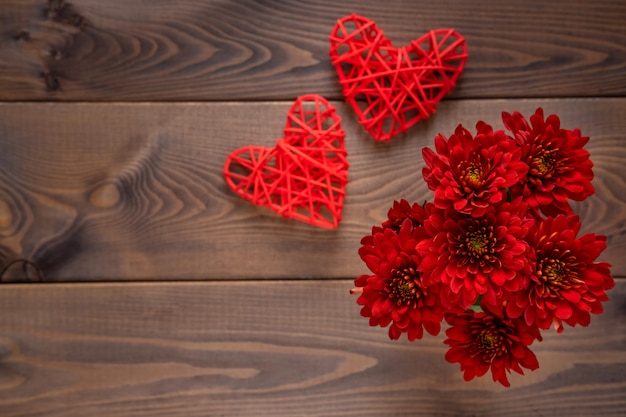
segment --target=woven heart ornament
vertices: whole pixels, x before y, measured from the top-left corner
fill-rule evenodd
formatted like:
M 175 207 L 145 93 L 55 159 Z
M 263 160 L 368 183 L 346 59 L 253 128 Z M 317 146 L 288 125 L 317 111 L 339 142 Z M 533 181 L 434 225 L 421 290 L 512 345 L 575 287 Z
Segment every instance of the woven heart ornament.
M 361 125 L 378 141 L 388 141 L 394 136 L 405 131 L 414 124 L 435 112 L 437 103 L 452 89 L 463 70 L 468 56 L 465 39 L 452 29 L 442 29 L 432 30 L 418 39 L 400 48 L 394 47 L 372 20 L 354 14 L 338 20 L 330 36 L 330 58 L 337 71 L 346 101 L 351 105 L 357 114 Z
M 319 95 L 306 95 L 298 98 L 288 112 L 286 125 L 283 138 L 278 140 L 274 148 L 251 145 L 236 150 L 227 157 L 223 172 L 226 182 L 235 193 L 256 205 L 267 207 L 286 218 L 294 219 L 324 228 L 336 228 L 341 220 L 347 181 L 348 162 L 344 142 L 345 134 L 340 124 L 341 120 L 334 107 Z

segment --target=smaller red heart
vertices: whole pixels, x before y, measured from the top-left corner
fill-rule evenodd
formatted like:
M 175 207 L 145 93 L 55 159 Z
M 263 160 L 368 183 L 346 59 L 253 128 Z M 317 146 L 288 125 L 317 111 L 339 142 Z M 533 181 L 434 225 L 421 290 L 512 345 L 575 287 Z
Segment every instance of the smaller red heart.
M 318 95 L 299 96 L 287 114 L 287 122 L 284 132 L 284 138 L 278 140 L 274 148 L 250 145 L 236 150 L 227 157 L 223 172 L 226 182 L 235 193 L 256 205 L 267 207 L 286 218 L 291 218 L 317 226 L 327 228 L 336 228 L 340 222 L 344 201 L 348 166 L 347 155 L 344 145 L 345 134 L 340 124 L 341 120 L 334 107 Z
M 399 48 L 394 47 L 372 20 L 354 14 L 338 20 L 330 36 L 331 47 L 329 53 L 332 63 L 336 68 L 346 101 L 351 104 L 358 116 L 361 124 L 376 140 L 387 141 L 397 134 L 404 132 L 411 126 L 435 112 L 437 103 L 453 88 L 465 65 L 467 57 L 467 50 L 464 38 L 452 29 L 441 29 L 433 30 L 406 46 Z

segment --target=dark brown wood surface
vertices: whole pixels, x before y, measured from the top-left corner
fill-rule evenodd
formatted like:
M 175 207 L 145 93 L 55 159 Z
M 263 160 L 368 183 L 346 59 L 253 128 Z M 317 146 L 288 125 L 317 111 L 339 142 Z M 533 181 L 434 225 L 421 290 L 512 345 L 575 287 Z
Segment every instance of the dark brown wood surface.
M 422 146 L 432 146 L 436 133 L 452 134 L 458 122 L 472 129 L 481 118 L 502 129 L 501 112 L 518 110 L 529 116 L 539 106 L 561 117 L 563 126 L 578 127 L 591 138 L 587 146 L 594 162 L 596 195 L 575 206 L 584 224 L 584 231 L 607 235 L 609 246 L 602 259 L 613 264 L 615 275 L 626 275 L 626 261 L 622 255 L 626 249 L 626 174 L 621 163 L 626 159 L 626 99 L 571 99 L 567 100 L 459 100 L 444 102 L 437 115 L 391 143 L 375 143 L 356 122 L 348 107 L 336 102 L 347 135 L 346 146 L 350 165 L 344 219 L 337 230 L 320 229 L 294 220 L 285 220 L 266 209 L 260 209 L 236 196 L 227 186 L 221 172 L 228 153 L 249 143 L 271 147 L 282 134 L 289 102 L 185 104 L 0 104 L 0 191 L 4 207 L 0 206 L 0 246 L 4 251 L 2 265 L 20 258 L 35 264 L 47 281 L 100 280 L 306 278 L 350 278 L 364 270 L 357 253 L 361 236 L 369 233 L 372 225 L 381 223 L 395 198 L 421 202 L 432 199 L 422 176 Z M 19 277 L 23 267 L 11 274 Z
M 161 0 L 147 2 L 138 0 L 3 0 L 0 4 L 0 100 L 50 100 L 117 101 L 292 99 L 299 95 L 315 92 L 334 99 L 340 98 L 340 90 L 328 56 L 328 36 L 337 19 L 354 12 L 374 20 L 396 46 L 402 46 L 431 29 L 453 27 L 467 39 L 471 61 L 451 97 L 486 98 L 596 96 L 623 96 L 626 92 L 626 28 L 626 3 L 621 0 L 576 0 L 565 2 L 537 0 L 426 1 L 376 0 L 345 2 L 332 0 L 228 1 Z
M 469 416 L 518 417 L 537 416 L 617 417 L 626 414 L 626 320 L 626 282 L 622 281 L 612 293 L 604 315 L 593 317 L 589 328 L 567 328 L 561 335 L 547 330 L 543 342 L 532 345 L 540 363 L 540 369 L 511 377 L 511 389 L 494 384 L 489 377 L 464 383 L 458 365 L 445 362 L 444 335 L 429 336 L 417 342 L 389 341 L 385 329 L 368 327 L 348 292 L 351 281 L 295 281 L 213 283 L 91 284 L 25 284 L 4 287 L 0 293 L 0 409 L 3 417 L 132 416 L 377 416 Z
M 619 0 L 551 2 L 536 0 L 419 1 L 253 0 L 0 0 L 0 417 L 219 416 L 352 416 L 619 417 L 626 415 L 626 51 L 626 2 Z M 596 195 L 573 207 L 583 220 L 583 231 L 607 235 L 608 247 L 600 259 L 611 263 L 617 281 L 603 315 L 593 317 L 591 327 L 544 333 L 544 342 L 532 345 L 540 362 L 539 370 L 512 378 L 509 390 L 485 377 L 466 384 L 457 366 L 445 362 L 444 334 L 414 343 L 388 340 L 386 329 L 369 327 L 348 291 L 365 268 L 357 253 L 360 238 L 383 219 L 394 198 L 421 202 L 432 198 L 421 177 L 421 150 L 439 133 L 449 135 L 459 122 L 471 128 L 481 119 L 501 129 L 500 112 L 517 110 L 529 116 L 539 106 L 560 116 L 563 127 L 580 127 L 594 163 Z M 328 36 L 336 20 L 353 12 L 374 19 L 396 46 L 403 46 L 430 29 L 452 27 L 466 37 L 470 58 L 456 88 L 438 107 L 438 113 L 389 143 L 377 143 L 358 125 L 354 112 L 343 103 L 338 80 L 328 58 Z M 225 185 L 221 169 L 229 152 L 246 145 L 273 146 L 284 128 L 286 112 L 297 95 L 317 93 L 332 101 L 343 119 L 350 169 L 343 220 L 337 230 L 325 230 L 283 218 L 240 199 Z

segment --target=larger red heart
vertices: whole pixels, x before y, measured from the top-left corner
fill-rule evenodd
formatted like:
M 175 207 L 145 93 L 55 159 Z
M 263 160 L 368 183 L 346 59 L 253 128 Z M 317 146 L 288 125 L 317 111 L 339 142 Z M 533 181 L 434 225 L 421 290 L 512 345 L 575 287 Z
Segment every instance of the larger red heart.
M 299 97 L 288 112 L 286 125 L 283 138 L 278 140 L 274 148 L 250 145 L 236 150 L 227 157 L 223 172 L 226 182 L 236 194 L 256 205 L 268 207 L 286 218 L 291 218 L 324 228 L 336 228 L 341 220 L 341 215 L 344 202 L 348 166 L 347 155 L 344 145 L 345 134 L 340 124 L 341 120 L 334 107 L 319 95 L 309 95 Z
M 330 36 L 330 55 L 332 63 L 336 68 L 346 101 L 352 105 L 362 125 L 376 140 L 387 141 L 397 134 L 404 132 L 411 126 L 435 112 L 437 103 L 453 88 L 465 65 L 467 56 L 465 39 L 452 29 L 441 29 L 433 30 L 406 46 L 399 48 L 394 47 L 372 20 L 354 14 L 338 20 Z

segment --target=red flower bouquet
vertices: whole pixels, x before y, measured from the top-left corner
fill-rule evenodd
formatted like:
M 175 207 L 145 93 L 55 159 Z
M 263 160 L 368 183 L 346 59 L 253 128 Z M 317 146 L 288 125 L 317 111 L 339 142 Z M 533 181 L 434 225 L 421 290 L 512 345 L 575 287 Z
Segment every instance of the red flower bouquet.
M 589 325 L 591 314 L 603 313 L 602 303 L 608 299 L 606 292 L 614 286 L 609 264 L 596 261 L 606 246 L 606 237 L 592 233 L 579 236 L 581 223 L 570 207 L 569 200 L 581 201 L 594 193 L 592 163 L 584 146 L 589 141 L 577 130 L 562 129 L 557 115 L 544 116 L 539 108 L 528 121 L 519 113 L 503 113 L 504 130 L 495 131 L 485 122 L 477 122 L 475 135 L 460 125 L 448 139 L 442 135 L 435 137 L 435 149 L 424 148 L 423 178 L 434 193 L 433 202 L 421 205 L 404 200 L 394 201 L 386 220 L 361 240 L 360 256 L 372 273 L 358 276 L 352 293 L 357 294 L 362 316 L 367 317 L 371 326 L 389 327 L 389 338 L 398 339 L 405 333 L 410 341 L 423 338 L 424 330 L 431 335 L 439 335 L 444 319 L 447 324 L 445 344 L 450 347 L 444 359 L 460 365 L 465 381 L 491 372 L 494 381 L 510 386 L 507 376 L 511 371 L 523 374 L 523 368 L 534 370 L 540 366 L 529 345 L 542 339 L 541 332 L 553 326 L 560 333 L 566 325 Z

